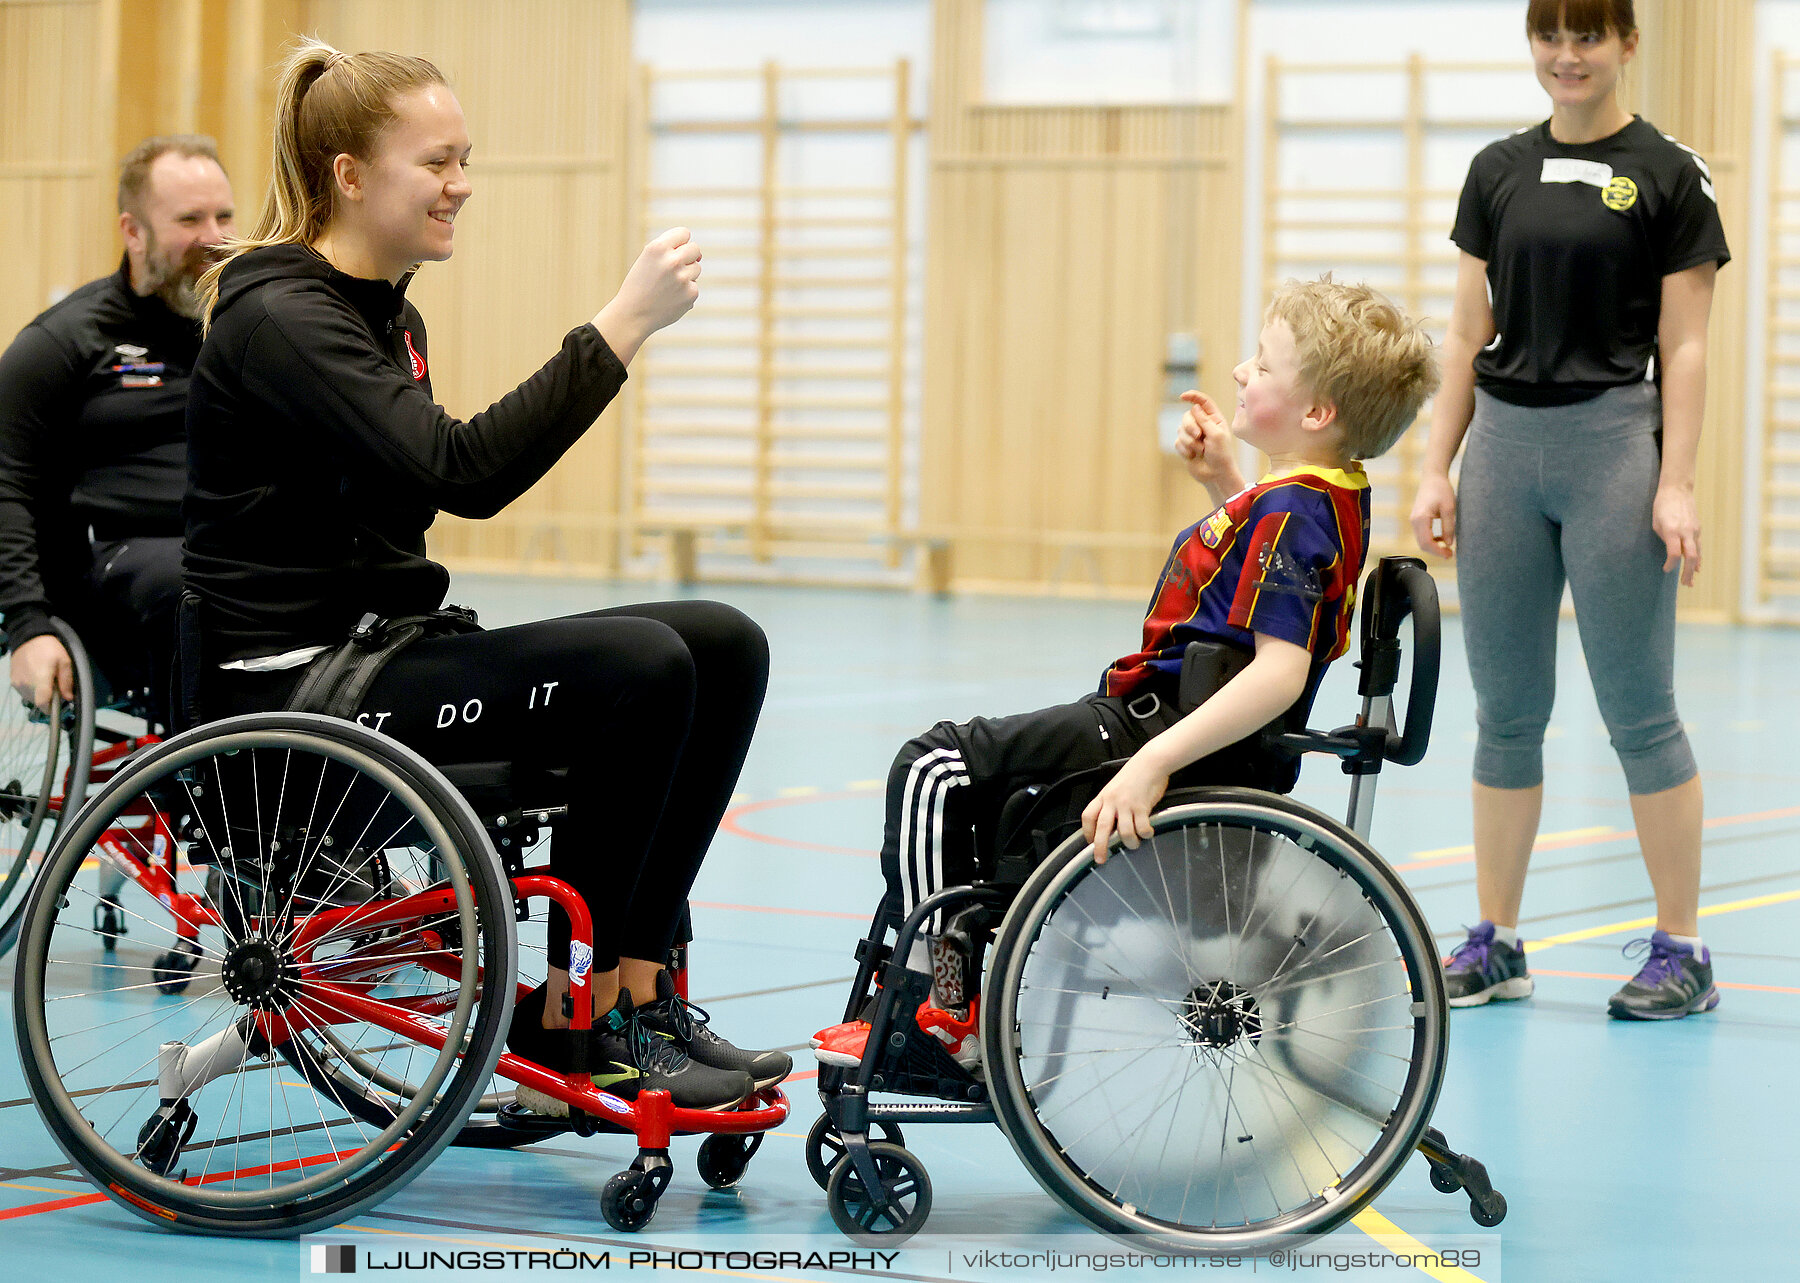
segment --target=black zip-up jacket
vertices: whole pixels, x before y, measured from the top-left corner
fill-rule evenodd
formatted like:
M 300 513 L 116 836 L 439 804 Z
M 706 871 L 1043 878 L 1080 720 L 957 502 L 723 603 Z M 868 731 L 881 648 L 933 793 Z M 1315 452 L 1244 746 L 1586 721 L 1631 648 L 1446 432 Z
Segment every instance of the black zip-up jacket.
M 246 252 L 228 265 L 190 387 L 184 576 L 201 598 L 207 665 L 343 641 L 364 612 L 394 617 L 438 609 L 448 586 L 448 571 L 427 558 L 424 535 L 439 509 L 464 517 L 491 517 L 534 484 L 591 425 L 624 383 L 625 369 L 591 323 L 570 331 L 558 353 L 517 388 L 466 423 L 450 416 L 431 399 L 424 323 L 399 286 L 345 275 L 303 246 L 281 245 Z
M 9 648 L 47 632 L 52 612 L 79 619 L 84 607 L 85 579 L 91 560 L 87 531 L 91 526 L 102 539 L 182 533 L 181 500 L 186 481 L 184 423 L 189 375 L 200 347 L 200 323 L 175 314 L 158 297 L 134 295 L 124 263 L 117 272 L 81 287 L 31 321 L 0 356 L 0 612 Z

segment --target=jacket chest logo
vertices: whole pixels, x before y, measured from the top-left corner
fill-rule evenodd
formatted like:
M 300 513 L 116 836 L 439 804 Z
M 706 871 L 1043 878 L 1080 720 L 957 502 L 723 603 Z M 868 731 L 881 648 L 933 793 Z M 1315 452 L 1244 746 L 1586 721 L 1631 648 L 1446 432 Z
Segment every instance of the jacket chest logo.
M 1627 211 L 1634 205 L 1638 195 L 1638 187 L 1631 178 L 1622 175 L 1613 177 L 1601 193 L 1603 202 L 1609 209 L 1621 212 Z
M 424 360 L 415 348 L 410 330 L 403 331 L 406 349 L 409 357 L 412 376 L 416 381 L 422 380 L 428 371 Z
M 1202 543 L 1210 549 L 1217 549 L 1223 537 L 1232 525 L 1231 518 L 1224 508 L 1219 508 L 1203 523 L 1199 533 Z

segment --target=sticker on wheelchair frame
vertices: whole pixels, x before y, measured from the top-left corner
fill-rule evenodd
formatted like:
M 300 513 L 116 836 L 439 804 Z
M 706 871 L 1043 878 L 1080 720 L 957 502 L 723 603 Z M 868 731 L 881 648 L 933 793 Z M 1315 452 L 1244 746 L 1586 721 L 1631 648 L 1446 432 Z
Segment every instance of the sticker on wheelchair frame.
M 593 959 L 593 952 L 591 946 L 575 940 L 570 946 L 570 959 L 569 972 L 571 980 L 577 982 L 585 979 L 591 970 Z

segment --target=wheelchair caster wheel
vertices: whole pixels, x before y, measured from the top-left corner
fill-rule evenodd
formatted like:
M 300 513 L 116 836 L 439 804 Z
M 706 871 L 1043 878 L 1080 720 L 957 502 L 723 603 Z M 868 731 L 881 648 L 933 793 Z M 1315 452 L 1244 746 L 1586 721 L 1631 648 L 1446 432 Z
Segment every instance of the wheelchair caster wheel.
M 1505 1197 L 1497 1191 L 1491 1191 L 1484 1199 L 1470 1198 L 1470 1217 L 1479 1225 L 1486 1227 L 1496 1226 L 1503 1221 L 1507 1213 L 1507 1205 Z
M 654 1216 L 659 1198 L 666 1181 L 658 1183 L 648 1171 L 626 1170 L 611 1177 L 603 1188 L 600 1203 L 602 1215 L 610 1226 L 620 1232 L 635 1232 L 647 1225 Z
M 698 1170 L 703 1181 L 711 1188 L 722 1189 L 735 1185 L 742 1178 L 750 1159 L 761 1145 L 763 1133 L 747 1134 L 713 1134 L 702 1141 L 698 1153 Z
M 808 1172 L 822 1191 L 828 1187 L 832 1172 L 845 1155 L 845 1145 L 828 1115 L 821 1115 L 813 1124 L 807 1137 L 806 1158 Z M 905 1142 L 901 1128 L 896 1124 L 879 1121 L 870 1126 L 870 1134 L 873 1139 L 903 1147 Z
M 175 947 L 159 954 L 154 961 L 153 980 L 159 992 L 172 995 L 182 993 L 188 987 L 200 953 L 198 943 L 192 940 L 184 939 L 178 941 Z
M 94 906 L 94 930 L 100 936 L 104 950 L 110 952 L 115 949 L 118 938 L 127 933 L 121 902 L 114 897 L 105 897 Z
M 880 1190 L 872 1196 L 854 1162 L 842 1161 L 832 1171 L 827 1190 L 828 1209 L 835 1224 L 851 1240 L 867 1247 L 903 1242 L 923 1228 L 932 1206 L 932 1187 L 923 1164 L 907 1150 L 892 1143 L 874 1142 L 867 1147 L 880 1181 Z
M 184 1099 L 166 1111 L 161 1107 L 149 1118 L 140 1130 L 137 1143 L 137 1158 L 141 1164 L 159 1176 L 169 1176 L 197 1125 L 198 1117 Z
M 1449 1168 L 1434 1165 L 1430 1168 L 1429 1179 L 1433 1187 L 1442 1193 L 1453 1194 L 1460 1191 L 1463 1187 L 1462 1183 Z

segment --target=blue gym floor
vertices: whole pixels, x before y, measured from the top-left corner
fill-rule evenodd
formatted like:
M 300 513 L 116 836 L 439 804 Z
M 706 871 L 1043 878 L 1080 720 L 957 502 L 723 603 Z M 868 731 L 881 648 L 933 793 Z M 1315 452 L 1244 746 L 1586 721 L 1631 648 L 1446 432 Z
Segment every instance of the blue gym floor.
M 1317 1245 L 1346 1254 L 1404 1242 L 1498 1234 L 1505 1277 L 1516 1280 L 1794 1276 L 1795 1063 L 1800 1051 L 1800 863 L 1800 773 L 1790 748 L 1800 719 L 1800 631 L 1687 626 L 1679 639 L 1679 694 L 1707 786 L 1703 926 L 1724 998 L 1715 1014 L 1646 1026 L 1608 1021 L 1604 1001 L 1632 969 L 1619 948 L 1649 930 L 1653 908 L 1618 770 L 1594 706 L 1572 624 L 1565 626 L 1542 837 L 1524 910 L 1538 992 L 1530 1001 L 1454 1013 L 1449 1070 L 1434 1120 L 1457 1148 L 1483 1159 L 1511 1206 L 1499 1231 L 1477 1229 L 1462 1197 L 1437 1194 L 1416 1159 L 1363 1216 Z M 856 941 L 879 891 L 880 781 L 899 742 L 939 719 L 1019 711 L 1077 696 L 1138 634 L 1136 604 L 985 598 L 940 601 L 898 593 L 721 586 L 706 593 L 738 605 L 766 627 L 775 666 L 766 711 L 732 812 L 695 889 L 691 993 L 737 1041 L 797 1048 L 790 1122 L 767 1140 L 737 1189 L 710 1192 L 693 1173 L 695 1138 L 675 1141 L 676 1176 L 653 1221 L 637 1239 L 612 1232 L 597 1211 L 600 1186 L 636 1153 L 629 1137 L 564 1138 L 535 1150 L 495 1153 L 451 1149 L 395 1197 L 332 1234 L 333 1240 L 408 1251 L 478 1244 L 637 1247 L 738 1248 L 757 1235 L 799 1235 L 822 1251 L 846 1248 L 802 1162 L 803 1136 L 819 1111 L 806 1037 L 840 1018 Z M 0 1278 L 117 1277 L 140 1283 L 303 1276 L 309 1267 L 301 1244 L 175 1237 L 90 1196 L 23 1099 L 8 998 L 0 1017 Z M 1406 874 L 1442 942 L 1475 917 L 1467 792 L 1473 709 L 1455 618 L 1447 619 L 1435 742 L 1424 764 L 1382 775 L 1373 844 Z M 907 1145 L 927 1164 L 936 1191 L 930 1233 L 975 1239 L 994 1230 L 1061 1235 L 1060 1251 L 1104 1246 L 1038 1188 L 993 1127 L 908 1126 Z M 454 593 L 493 625 L 648 598 L 655 586 L 465 578 Z M 1330 760 L 1311 759 L 1296 796 L 1341 816 L 1346 784 Z M 1316 704 L 1315 725 L 1341 725 L 1355 714 L 1354 670 L 1341 663 Z M 1034 1277 L 945 1265 L 910 1278 Z M 760 1278 L 822 1277 L 789 1269 L 737 1272 L 721 1265 L 708 1273 Z M 1433 1276 L 1498 1280 L 1500 1268 Z M 1293 1277 L 1347 1277 L 1326 1267 Z

